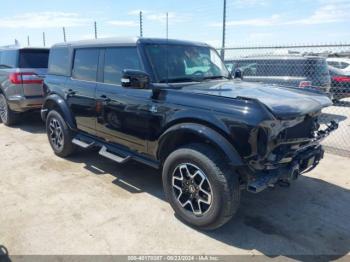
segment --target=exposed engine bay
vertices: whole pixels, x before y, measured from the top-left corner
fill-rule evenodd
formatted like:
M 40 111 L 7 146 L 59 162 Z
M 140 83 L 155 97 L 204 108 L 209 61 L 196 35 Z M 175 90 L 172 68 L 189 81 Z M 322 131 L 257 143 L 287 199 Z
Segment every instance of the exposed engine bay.
M 324 150 L 320 144 L 330 133 L 338 128 L 338 123 L 334 121 L 327 122 L 325 123 L 321 121 L 322 117 L 321 111 L 291 120 L 271 120 L 262 122 L 259 128 L 253 131 L 250 138 L 250 144 L 254 145 L 251 156 L 248 159 L 249 167 L 253 170 L 254 175 L 249 176 L 247 187 L 248 191 L 256 193 L 261 191 L 270 185 L 272 185 L 279 181 L 284 181 L 287 183 L 292 180 L 297 178 L 300 174 L 311 171 L 319 162 L 323 158 Z

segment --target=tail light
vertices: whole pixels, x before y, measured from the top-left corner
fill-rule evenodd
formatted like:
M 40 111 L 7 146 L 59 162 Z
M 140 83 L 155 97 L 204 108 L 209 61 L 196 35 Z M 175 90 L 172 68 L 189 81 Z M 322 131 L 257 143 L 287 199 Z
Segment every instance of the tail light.
M 12 84 L 41 84 L 43 83 L 43 79 L 39 77 L 36 73 L 30 72 L 20 72 L 22 73 L 16 72 L 18 73 L 12 73 L 9 75 L 9 79 Z
M 344 83 L 350 83 L 350 77 L 346 76 L 336 76 L 332 77 L 332 80 L 337 82 Z
M 302 81 L 299 83 L 299 87 L 301 88 L 305 88 L 312 87 L 312 82 L 310 81 Z

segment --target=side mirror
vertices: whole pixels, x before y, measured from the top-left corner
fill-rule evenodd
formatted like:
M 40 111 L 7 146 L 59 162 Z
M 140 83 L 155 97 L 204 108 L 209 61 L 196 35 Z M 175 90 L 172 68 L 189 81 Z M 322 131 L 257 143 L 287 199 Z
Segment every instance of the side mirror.
M 150 83 L 150 78 L 148 74 L 146 72 L 138 70 L 125 69 L 122 73 L 121 82 L 122 86 L 126 88 L 145 89 L 149 87 Z
M 239 68 L 235 70 L 234 74 L 233 78 L 234 76 L 234 79 L 238 78 L 243 79 L 243 75 L 241 70 Z

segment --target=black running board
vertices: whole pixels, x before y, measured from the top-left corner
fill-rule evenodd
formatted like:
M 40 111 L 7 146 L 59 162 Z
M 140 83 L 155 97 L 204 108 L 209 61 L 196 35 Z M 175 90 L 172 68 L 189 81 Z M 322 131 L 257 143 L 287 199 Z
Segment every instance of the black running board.
M 93 147 L 100 148 L 99 154 L 111 160 L 121 164 L 125 163 L 132 159 L 152 167 L 155 168 L 159 168 L 160 166 L 159 161 L 154 160 L 149 158 L 145 156 L 129 150 L 121 146 L 114 144 L 109 143 L 105 141 L 89 135 L 83 133 L 79 133 L 72 139 L 72 143 L 82 148 L 87 149 Z

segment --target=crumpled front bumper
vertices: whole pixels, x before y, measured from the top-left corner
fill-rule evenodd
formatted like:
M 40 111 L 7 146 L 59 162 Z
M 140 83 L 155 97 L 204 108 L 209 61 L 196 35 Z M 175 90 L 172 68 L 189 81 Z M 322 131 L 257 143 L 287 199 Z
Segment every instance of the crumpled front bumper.
M 297 149 L 291 152 L 287 152 L 284 156 L 273 161 L 266 160 L 264 164 L 264 169 L 257 170 L 250 175 L 247 184 L 247 191 L 254 193 L 260 192 L 270 186 L 274 185 L 280 181 L 284 181 L 288 183 L 298 178 L 302 174 L 310 171 L 317 166 L 324 155 L 324 150 L 320 144 L 320 142 L 328 136 L 332 132 L 338 128 L 338 122 L 332 121 L 326 124 L 326 128 L 318 131 L 313 138 L 305 139 L 287 139 L 276 142 L 276 147 L 288 145 L 298 145 Z M 261 166 L 261 162 L 259 166 Z
M 265 170 L 257 173 L 250 177 L 249 181 L 247 184 L 247 191 L 254 193 L 258 193 L 269 187 L 273 186 L 280 181 L 282 181 L 286 183 L 290 183 L 291 181 L 295 180 L 302 174 L 310 171 L 316 167 L 324 156 L 324 150 L 320 144 L 318 147 L 310 148 L 296 156 L 291 163 L 283 167 L 277 169 L 269 170 Z
M 275 169 L 283 166 L 288 163 L 292 162 L 292 161 L 306 150 L 318 147 L 322 141 L 334 131 L 338 128 L 338 123 L 335 121 L 330 121 L 329 123 L 325 124 L 325 128 L 317 131 L 313 137 L 297 138 L 287 138 L 275 139 L 268 144 L 268 149 L 265 155 L 257 159 L 252 159 L 249 163 L 252 168 L 256 170 Z

